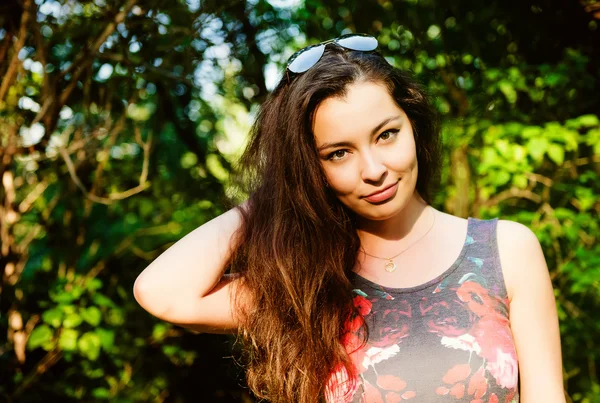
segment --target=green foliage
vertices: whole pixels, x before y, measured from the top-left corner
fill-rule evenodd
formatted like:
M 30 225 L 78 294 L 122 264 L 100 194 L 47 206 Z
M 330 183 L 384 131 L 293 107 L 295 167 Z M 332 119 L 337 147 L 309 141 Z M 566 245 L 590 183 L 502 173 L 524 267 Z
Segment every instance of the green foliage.
M 248 128 L 248 119 L 266 96 L 273 77 L 264 71 L 281 72 L 288 56 L 302 46 L 349 32 L 369 32 L 378 37 L 381 52 L 396 66 L 411 71 L 426 88 L 443 118 L 444 168 L 435 206 L 460 216 L 497 217 L 522 222 L 535 232 L 543 247 L 555 288 L 562 338 L 566 388 L 573 402 L 600 402 L 600 383 L 595 372 L 600 357 L 600 246 L 600 129 L 598 87 L 600 59 L 593 44 L 599 42 L 597 24 L 578 2 L 554 4 L 546 9 L 524 2 L 431 1 L 307 1 L 289 9 L 278 2 L 116 1 L 10 0 L 0 11 L 0 169 L 1 237 L 0 267 L 3 271 L 0 331 L 10 336 L 0 345 L 1 400 L 34 401 L 42 394 L 48 399 L 95 401 L 251 401 L 230 361 L 231 339 L 218 336 L 195 335 L 149 317 L 133 300 L 132 283 L 141 270 L 177 239 L 228 208 L 225 196 L 233 192 L 228 175 Z

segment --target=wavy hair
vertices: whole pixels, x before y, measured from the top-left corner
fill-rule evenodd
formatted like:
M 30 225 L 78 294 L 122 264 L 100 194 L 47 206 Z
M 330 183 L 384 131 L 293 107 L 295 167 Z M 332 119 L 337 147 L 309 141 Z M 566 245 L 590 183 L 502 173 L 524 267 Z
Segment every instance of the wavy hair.
M 261 107 L 250 132 L 250 140 L 237 168 L 251 197 L 241 210 L 243 221 L 227 269 L 232 273 L 240 273 L 245 288 L 252 296 L 252 307 L 244 307 L 235 300 L 242 318 L 238 335 L 243 348 L 247 382 L 255 396 L 274 402 L 313 403 L 324 399 L 329 378 L 336 368 L 345 369 L 349 375 L 346 394 L 356 386 L 356 372 L 349 355 L 341 341 L 345 333 L 344 326 L 347 318 L 360 316 L 352 301 L 352 286 L 350 278 L 360 244 L 352 211 L 343 206 L 329 188 L 317 153 L 312 127 L 315 110 L 326 98 L 344 96 L 352 83 L 375 82 L 383 84 L 397 104 L 405 111 L 412 125 L 416 144 L 419 173 L 415 190 L 429 203 L 440 162 L 438 118 L 424 92 L 409 75 L 393 67 L 377 52 L 350 51 L 334 45 L 328 45 L 320 61 L 306 72 L 297 76 L 284 76 Z M 369 333 L 363 321 L 363 343 Z

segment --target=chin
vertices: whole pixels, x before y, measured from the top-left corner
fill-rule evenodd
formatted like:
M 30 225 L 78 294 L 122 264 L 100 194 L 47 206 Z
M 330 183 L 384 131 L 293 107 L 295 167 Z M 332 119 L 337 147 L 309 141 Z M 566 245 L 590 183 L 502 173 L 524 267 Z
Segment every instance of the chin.
M 372 206 L 368 209 L 361 209 L 361 211 L 355 211 L 355 213 L 364 219 L 375 221 L 383 221 L 391 218 L 397 215 L 401 209 L 401 206 L 389 206 L 389 208 L 383 205 L 381 206 Z

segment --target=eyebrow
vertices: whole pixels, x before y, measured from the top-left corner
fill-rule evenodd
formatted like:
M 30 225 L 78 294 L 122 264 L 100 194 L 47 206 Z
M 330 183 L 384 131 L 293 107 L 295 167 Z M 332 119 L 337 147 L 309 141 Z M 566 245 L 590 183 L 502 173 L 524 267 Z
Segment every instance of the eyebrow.
M 402 118 L 399 114 L 395 116 L 391 116 L 385 119 L 371 130 L 371 136 L 375 135 L 380 129 L 390 122 L 395 120 L 399 120 Z M 352 142 L 342 141 L 344 142 L 329 143 L 325 143 L 318 148 L 319 152 L 329 148 L 342 147 L 348 147 L 352 145 Z

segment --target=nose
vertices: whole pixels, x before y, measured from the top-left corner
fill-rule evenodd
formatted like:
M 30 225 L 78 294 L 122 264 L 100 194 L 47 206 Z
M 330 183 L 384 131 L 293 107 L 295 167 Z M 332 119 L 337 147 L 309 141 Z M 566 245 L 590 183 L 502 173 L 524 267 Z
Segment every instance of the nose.
M 378 157 L 376 153 L 370 151 L 362 154 L 362 165 L 361 176 L 364 181 L 369 183 L 378 184 L 382 183 L 385 178 L 387 172 L 387 168 L 383 163 Z

